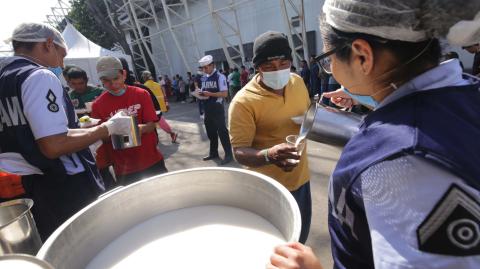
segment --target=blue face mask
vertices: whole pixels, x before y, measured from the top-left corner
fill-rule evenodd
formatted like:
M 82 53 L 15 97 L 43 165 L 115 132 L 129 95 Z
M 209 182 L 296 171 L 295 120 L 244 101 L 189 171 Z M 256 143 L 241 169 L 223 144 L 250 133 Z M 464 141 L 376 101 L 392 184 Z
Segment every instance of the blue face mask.
M 63 69 L 60 67 L 48 67 L 47 69 L 51 71 L 53 73 L 54 73 L 57 78 L 60 78 L 61 74 L 62 76 Z
M 108 92 L 113 95 L 116 96 L 122 96 L 126 91 L 126 89 L 121 89 L 120 91 L 115 93 L 115 92 L 109 90 Z
M 357 95 L 352 93 L 347 89 L 343 87 L 342 88 L 345 92 L 346 93 L 355 100 L 362 104 L 370 107 L 373 108 L 377 107 L 379 104 L 372 96 L 364 95 Z

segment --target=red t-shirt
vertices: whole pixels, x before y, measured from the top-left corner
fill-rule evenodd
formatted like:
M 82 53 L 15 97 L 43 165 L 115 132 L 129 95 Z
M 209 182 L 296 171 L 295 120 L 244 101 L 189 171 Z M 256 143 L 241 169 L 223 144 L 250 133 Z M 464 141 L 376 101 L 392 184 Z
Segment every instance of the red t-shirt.
M 241 84 L 242 87 L 246 85 L 248 81 L 248 77 L 249 73 L 245 70 L 243 71 L 242 71 L 240 76 Z
M 128 86 L 125 93 L 121 96 L 115 96 L 106 91 L 95 100 L 92 106 L 92 110 L 91 117 L 99 119 L 103 122 L 107 120 L 121 110 L 125 111 L 129 115 L 136 116 L 138 124 L 144 124 L 150 122 L 156 122 L 158 119 L 150 96 L 148 92 L 138 87 Z M 111 157 L 116 175 L 124 175 L 142 171 L 163 159 L 162 155 L 156 146 L 157 142 L 156 132 L 151 132 L 142 135 L 141 142 L 141 146 L 119 150 L 114 150 L 110 140 L 102 145 Z

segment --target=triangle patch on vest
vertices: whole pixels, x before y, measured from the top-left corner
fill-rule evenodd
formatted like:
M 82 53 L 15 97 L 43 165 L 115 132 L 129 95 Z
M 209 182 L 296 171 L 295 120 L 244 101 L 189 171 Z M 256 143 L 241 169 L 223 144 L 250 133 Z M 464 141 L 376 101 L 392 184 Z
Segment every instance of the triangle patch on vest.
M 463 190 L 456 184 L 453 184 L 446 193 L 435 206 L 432 211 L 417 229 L 417 237 L 420 250 L 431 253 L 456 256 L 480 255 L 480 205 L 478 201 L 469 194 Z

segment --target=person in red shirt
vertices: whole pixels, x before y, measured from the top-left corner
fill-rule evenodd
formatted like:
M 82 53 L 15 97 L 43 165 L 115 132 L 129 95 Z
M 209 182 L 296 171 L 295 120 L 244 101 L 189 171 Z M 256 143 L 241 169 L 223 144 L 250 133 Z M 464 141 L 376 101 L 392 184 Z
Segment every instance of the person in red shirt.
M 99 58 L 96 66 L 98 75 L 103 84 L 106 91 L 96 99 L 92 106 L 91 118 L 100 118 L 101 122 L 106 121 L 116 113 L 123 110 L 127 115 L 136 117 L 141 135 L 141 146 L 118 150 L 114 149 L 110 140 L 104 141 L 103 147 L 110 157 L 113 165 L 117 180 L 120 185 L 126 185 L 141 179 L 167 172 L 162 154 L 157 148 L 157 138 L 155 134 L 155 124 L 158 120 L 152 101 L 148 92 L 143 89 L 133 86 L 129 86 L 125 84 L 126 74 L 119 59 L 108 56 Z
M 249 78 L 248 80 L 249 75 L 248 71 L 247 71 L 245 66 L 242 65 L 241 67 L 240 80 L 242 89 L 249 81 Z

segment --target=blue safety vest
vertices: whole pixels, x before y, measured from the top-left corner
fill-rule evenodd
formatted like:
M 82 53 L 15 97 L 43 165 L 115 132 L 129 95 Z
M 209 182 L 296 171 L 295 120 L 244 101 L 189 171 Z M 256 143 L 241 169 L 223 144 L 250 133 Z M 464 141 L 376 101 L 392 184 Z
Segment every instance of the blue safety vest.
M 0 112 L 9 114 L 3 116 L 9 118 L 9 122 L 0 122 L 1 126 L 0 131 L 0 152 L 13 152 L 21 154 L 26 161 L 41 170 L 47 178 L 57 180 L 62 180 L 67 176 L 65 168 L 60 159 L 49 159 L 42 154 L 36 142 L 32 131 L 26 118 L 23 113 L 22 91 L 21 91 L 23 82 L 35 71 L 44 68 L 25 59 L 18 59 L 12 58 L 10 63 L 8 61 L 0 71 L 0 97 L 1 107 L 6 108 Z M 104 190 L 103 181 L 96 167 L 94 158 L 88 148 L 76 153 L 84 167 L 90 180 L 95 181 L 100 190 Z M 68 128 L 74 129 L 79 127 L 73 105 L 66 92 L 64 92 L 63 96 L 66 106 L 65 110 L 68 118 Z
M 202 79 L 202 90 L 203 90 L 215 93 L 220 91 L 219 84 L 218 86 L 219 76 L 217 69 L 213 74 L 207 77 L 208 76 L 203 76 Z M 207 105 L 216 103 L 218 99 L 217 97 L 209 97 L 205 102 Z
M 345 147 L 331 179 L 329 193 L 329 227 L 332 243 L 332 252 L 336 268 L 374 268 L 370 233 L 363 203 L 360 174 L 370 167 L 383 161 L 409 155 L 419 156 L 463 179 L 466 184 L 480 190 L 480 100 L 479 84 L 474 85 L 450 87 L 416 92 L 399 99 L 370 113 L 365 119 L 359 131 L 348 143 Z M 378 184 L 382 184 L 380 178 Z

